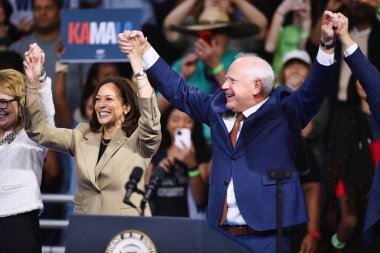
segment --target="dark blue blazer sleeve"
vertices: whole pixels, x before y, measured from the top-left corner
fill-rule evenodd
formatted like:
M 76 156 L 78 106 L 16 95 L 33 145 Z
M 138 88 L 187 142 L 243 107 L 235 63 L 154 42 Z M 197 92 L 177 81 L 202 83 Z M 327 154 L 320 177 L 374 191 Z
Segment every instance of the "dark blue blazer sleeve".
M 345 59 L 353 74 L 359 81 L 366 93 L 368 103 L 372 114 L 378 125 L 380 126 L 380 75 L 377 70 L 364 55 L 359 47 L 356 51 Z M 369 195 L 363 228 L 363 239 L 368 243 L 372 242 L 378 234 L 376 231 L 375 226 L 379 223 L 380 217 L 380 162 L 374 176 L 371 189 Z
M 310 73 L 307 78 L 301 86 L 301 87 L 285 99 L 283 103 L 285 108 L 285 113 L 293 118 L 294 123 L 303 128 L 309 123 L 311 119 L 319 110 L 321 106 L 323 101 L 327 94 L 329 89 L 335 64 L 328 66 L 321 65 L 316 59 Z
M 371 113 L 372 113 L 377 124 L 380 126 L 380 75 L 378 71 L 370 62 L 364 55 L 359 47 L 355 52 L 346 58 L 345 59 L 353 74 L 359 81 L 366 93 L 368 103 L 370 107 Z
M 201 122 L 208 124 L 208 115 L 210 106 L 211 96 L 203 93 L 194 87 L 187 84 L 187 82 L 177 73 L 160 57 L 155 64 L 147 70 L 147 72 L 150 82 L 154 88 L 158 90 L 173 106 L 186 113 L 195 120 Z

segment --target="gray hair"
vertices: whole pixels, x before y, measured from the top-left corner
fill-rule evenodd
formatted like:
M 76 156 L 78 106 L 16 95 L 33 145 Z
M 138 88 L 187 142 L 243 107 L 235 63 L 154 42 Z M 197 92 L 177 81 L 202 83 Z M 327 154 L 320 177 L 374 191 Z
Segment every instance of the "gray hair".
M 247 75 L 249 79 L 253 80 L 258 79 L 262 80 L 263 84 L 263 88 L 265 92 L 270 93 L 273 87 L 274 81 L 274 73 L 272 68 L 270 64 L 265 60 L 256 54 L 254 53 L 247 53 L 241 52 L 243 53 L 238 53 L 235 57 L 235 59 L 243 58 L 244 57 L 248 57 L 252 59 L 252 63 L 248 67 L 248 71 Z

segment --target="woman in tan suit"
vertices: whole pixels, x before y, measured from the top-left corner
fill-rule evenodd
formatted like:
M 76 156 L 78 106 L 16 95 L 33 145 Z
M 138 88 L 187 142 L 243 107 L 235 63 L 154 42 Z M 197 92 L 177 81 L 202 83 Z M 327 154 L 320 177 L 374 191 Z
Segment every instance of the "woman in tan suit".
M 40 144 L 55 150 L 69 153 L 75 157 L 77 184 L 77 190 L 74 197 L 74 213 L 87 214 L 122 215 L 139 215 L 141 211 L 123 203 L 125 192 L 125 184 L 129 178 L 132 171 L 136 166 L 146 169 L 152 157 L 158 149 L 161 139 L 160 115 L 157 105 L 154 92 L 147 78 L 142 66 L 134 66 L 138 92 L 136 93 L 135 84 L 124 78 L 109 78 L 100 82 L 96 88 L 93 102 L 94 110 L 90 123 L 81 123 L 74 129 L 56 128 L 46 123 L 43 116 L 43 111 L 37 94 L 28 93 L 26 97 L 26 106 L 24 110 L 26 123 L 26 129 L 29 137 Z M 135 206 L 139 206 L 142 196 L 133 193 L 130 200 Z M 145 180 L 141 180 L 138 185 L 138 189 L 143 189 Z M 39 85 L 37 81 L 28 85 L 37 89 Z M 149 208 L 145 213 L 151 215 Z

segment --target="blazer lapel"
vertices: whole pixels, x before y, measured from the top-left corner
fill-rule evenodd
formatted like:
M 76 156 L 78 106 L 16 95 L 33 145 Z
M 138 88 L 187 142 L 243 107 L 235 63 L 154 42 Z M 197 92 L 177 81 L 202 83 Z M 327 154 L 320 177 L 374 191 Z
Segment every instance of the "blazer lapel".
M 81 147 L 83 151 L 83 156 L 85 161 L 87 173 L 90 180 L 94 186 L 98 189 L 99 189 L 95 181 L 95 167 L 96 165 L 99 152 L 100 142 L 102 134 L 101 132 L 96 133 L 92 132 L 88 132 L 85 136 L 85 140 L 81 143 Z
M 124 131 L 120 128 L 118 129 L 117 129 L 114 136 L 109 144 L 105 150 L 103 154 L 95 168 L 95 179 L 96 181 L 101 172 L 106 165 L 109 160 L 114 154 L 125 142 L 127 138 L 124 133 Z

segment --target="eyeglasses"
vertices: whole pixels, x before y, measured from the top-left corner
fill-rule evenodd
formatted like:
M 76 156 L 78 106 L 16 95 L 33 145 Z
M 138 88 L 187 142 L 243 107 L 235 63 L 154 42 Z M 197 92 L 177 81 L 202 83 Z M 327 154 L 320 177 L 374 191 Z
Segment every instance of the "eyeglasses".
M 14 99 L 5 100 L 7 99 L 0 99 L 0 109 L 6 109 L 8 108 L 8 104 L 13 101 L 17 101 L 18 99 L 16 98 L 12 98 Z

